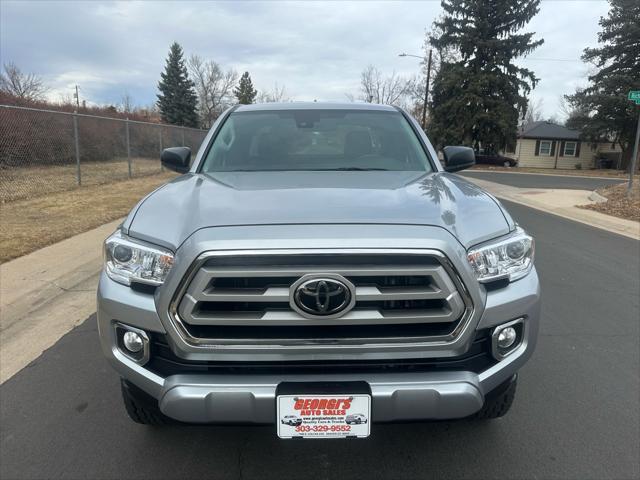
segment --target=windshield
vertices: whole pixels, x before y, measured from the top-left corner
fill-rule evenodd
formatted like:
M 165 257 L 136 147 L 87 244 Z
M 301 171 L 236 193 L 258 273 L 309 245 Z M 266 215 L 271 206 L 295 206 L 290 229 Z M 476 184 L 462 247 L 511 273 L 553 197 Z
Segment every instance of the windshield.
M 231 114 L 216 137 L 206 157 L 202 168 L 202 172 L 262 171 L 284 171 L 363 170 L 432 171 L 427 156 L 411 127 L 401 113 L 385 111 L 333 110 L 285 110 L 281 111 L 263 111 L 235 112 Z

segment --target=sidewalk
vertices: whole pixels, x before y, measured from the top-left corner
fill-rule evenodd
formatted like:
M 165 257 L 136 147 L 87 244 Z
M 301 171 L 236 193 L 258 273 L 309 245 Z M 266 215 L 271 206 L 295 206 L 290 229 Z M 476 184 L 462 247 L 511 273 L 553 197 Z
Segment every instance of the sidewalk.
M 113 232 L 122 220 L 118 220 L 0 265 L 0 384 L 5 381 L 35 359 L 62 336 L 95 312 L 95 295 L 99 273 L 102 266 L 102 241 Z
M 592 192 L 585 190 L 547 189 L 519 188 L 478 179 L 469 177 L 467 179 L 499 198 L 557 215 L 565 218 L 583 223 L 632 238 L 640 241 L 640 223 L 588 210 L 577 208 L 577 205 L 585 205 L 595 203 L 588 198 Z

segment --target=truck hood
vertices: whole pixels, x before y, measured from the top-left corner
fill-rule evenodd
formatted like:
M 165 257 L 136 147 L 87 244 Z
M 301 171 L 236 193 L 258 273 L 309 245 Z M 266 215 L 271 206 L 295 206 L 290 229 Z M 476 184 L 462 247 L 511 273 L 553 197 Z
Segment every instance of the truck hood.
M 307 172 L 240 172 L 205 174 L 188 174 L 177 178 L 143 199 L 123 224 L 123 228 L 130 236 L 175 249 L 197 230 L 209 227 L 303 224 L 394 224 L 437 226 L 447 230 L 463 245 L 467 247 L 509 232 L 512 224 L 496 200 L 475 185 L 458 176 L 446 173 L 367 171 Z

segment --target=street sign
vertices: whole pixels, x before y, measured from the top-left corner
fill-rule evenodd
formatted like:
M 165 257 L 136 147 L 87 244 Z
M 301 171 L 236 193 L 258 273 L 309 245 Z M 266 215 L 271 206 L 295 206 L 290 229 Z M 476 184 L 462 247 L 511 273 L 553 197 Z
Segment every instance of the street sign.
M 635 90 L 637 91 L 629 91 L 628 95 L 628 99 L 635 102 L 638 105 L 640 105 L 640 90 Z

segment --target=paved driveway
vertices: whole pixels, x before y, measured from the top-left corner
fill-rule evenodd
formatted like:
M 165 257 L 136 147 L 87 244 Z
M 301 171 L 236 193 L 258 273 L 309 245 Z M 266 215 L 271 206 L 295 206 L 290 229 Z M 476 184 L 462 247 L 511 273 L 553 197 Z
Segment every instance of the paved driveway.
M 461 175 L 467 177 L 475 178 L 520 188 L 570 189 L 579 190 L 593 190 L 604 187 L 621 183 L 625 181 L 624 179 L 610 179 L 586 177 L 579 177 L 567 175 L 545 175 L 518 173 L 500 172 L 490 172 L 462 171 Z
M 121 403 L 117 376 L 100 356 L 94 316 L 90 318 L 1 387 L 0 477 L 4 479 L 22 478 L 296 478 L 430 478 L 506 479 L 511 478 L 639 478 L 639 456 L 639 340 L 640 242 L 505 202 L 511 213 L 537 237 L 537 263 L 544 290 L 543 316 L 538 351 L 522 372 L 514 406 L 508 417 L 488 423 L 462 421 L 372 426 L 372 436 L 369 440 L 279 441 L 273 427 L 186 427 L 150 428 L 133 424 L 127 419 Z

